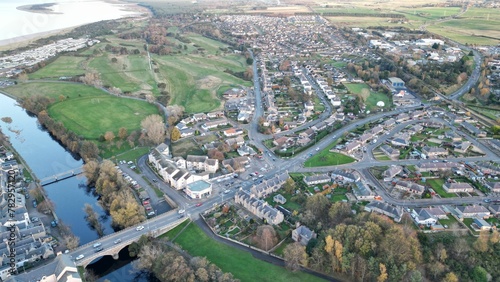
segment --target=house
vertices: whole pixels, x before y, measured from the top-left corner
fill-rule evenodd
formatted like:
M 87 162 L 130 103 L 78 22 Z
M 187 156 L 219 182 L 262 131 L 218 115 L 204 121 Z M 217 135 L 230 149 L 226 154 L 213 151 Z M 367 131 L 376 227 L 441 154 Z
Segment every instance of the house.
M 331 178 L 337 181 L 348 182 L 355 182 L 360 180 L 360 177 L 358 173 L 351 173 L 344 170 L 340 170 L 336 169 L 332 171 L 331 172 Z
M 364 134 L 359 137 L 359 141 L 362 143 L 365 143 L 371 140 L 374 136 L 374 135 L 370 133 L 366 133 Z
M 408 139 L 400 137 L 395 137 L 390 141 L 391 145 L 398 147 L 405 147 L 410 145 L 409 137 Z
M 356 181 L 354 186 L 352 189 L 352 191 L 354 195 L 357 200 L 373 200 L 375 197 L 375 195 L 368 186 L 361 181 Z
M 433 163 L 435 162 L 431 162 L 429 163 L 418 163 L 416 166 L 419 172 L 439 171 L 451 170 L 452 168 L 457 167 L 461 167 L 461 165 L 457 163 L 451 162 L 441 162 Z
M 388 145 L 385 144 L 380 147 L 380 148 L 382 152 L 386 154 L 389 158 L 394 159 L 399 159 L 400 153 L 401 152 L 397 149 L 393 148 Z
M 295 242 L 299 242 L 301 245 L 306 246 L 309 242 L 311 239 L 316 238 L 316 234 L 304 225 L 300 225 L 300 226 L 293 230 L 292 233 L 292 238 Z
M 485 186 L 490 189 L 491 192 L 498 193 L 500 192 L 500 182 L 487 182 L 486 181 Z
M 477 231 L 489 231 L 493 228 L 492 227 L 488 222 L 481 218 L 473 218 L 473 222 L 471 225 L 471 227 Z
M 158 145 L 157 145 L 155 149 L 161 154 L 167 157 L 171 156 L 170 155 L 170 153 L 169 146 L 167 144 L 163 143 L 162 143 Z
M 498 204 L 493 204 L 495 205 L 490 205 L 488 209 L 491 211 L 492 215 L 497 216 L 497 218 L 500 214 L 500 205 Z
M 230 146 L 240 146 L 244 144 L 245 142 L 244 138 L 242 136 L 238 136 L 234 138 L 228 138 L 224 141 Z
M 384 176 L 384 181 L 390 181 L 397 175 L 402 172 L 402 168 L 401 166 L 393 165 L 390 167 L 382 173 L 383 178 Z
M 284 221 L 284 216 L 282 212 L 268 205 L 268 203 L 262 200 L 260 200 L 252 194 L 251 194 L 241 188 L 235 195 L 235 204 L 241 204 L 244 208 L 269 224 L 275 225 L 279 224 Z
M 468 206 L 456 206 L 455 210 L 460 218 L 476 218 L 474 217 L 483 218 L 489 218 L 491 214 L 491 212 L 483 206 L 479 205 L 472 205 Z
M 299 134 L 299 138 L 313 138 L 315 134 L 315 131 L 312 129 L 310 128 L 300 133 Z
M 309 186 L 317 184 L 332 182 L 331 181 L 330 175 L 329 177 L 328 174 L 318 174 L 316 175 L 308 176 L 304 176 L 303 179 L 304 183 L 308 185 Z
M 239 135 L 244 133 L 243 129 L 239 128 L 232 128 L 228 129 L 223 132 L 224 136 L 229 137 L 231 137 Z
M 395 184 L 394 188 L 405 191 L 415 194 L 420 195 L 425 191 L 425 187 L 421 185 L 417 184 L 413 182 L 405 181 L 399 181 Z
M 212 193 L 212 185 L 211 183 L 204 180 L 199 180 L 188 184 L 187 185 L 185 189 L 185 193 L 192 199 L 198 199 L 205 198 L 211 195 Z
M 467 152 L 467 151 L 471 146 L 472 145 L 471 142 L 467 141 L 461 142 L 463 141 L 456 141 L 458 142 L 453 142 L 452 144 L 454 147 L 454 151 L 458 153 L 462 153 L 463 154 Z
M 403 214 L 402 208 L 401 207 L 393 206 L 383 202 L 379 201 L 375 201 L 370 203 L 365 206 L 365 211 L 370 212 L 374 212 L 382 214 L 387 216 L 391 218 L 396 222 L 400 221 Z
M 445 138 L 451 139 L 451 140 L 455 142 L 456 141 L 461 141 L 461 136 L 456 133 L 455 131 L 450 130 L 445 132 Z
M 383 127 L 379 125 L 380 126 L 377 126 L 371 129 L 370 132 L 372 135 L 376 135 L 382 133 L 383 133 L 384 129 Z
M 436 224 L 438 221 L 438 219 L 426 209 L 424 208 L 417 208 L 412 211 L 411 216 L 416 224 L 419 225 L 423 225 L 430 226 Z
M 237 153 L 241 156 L 252 156 L 256 154 L 256 153 L 253 148 L 249 146 L 243 145 L 237 149 Z
M 284 172 L 284 173 L 279 174 L 270 179 L 266 180 L 265 180 L 261 183 L 252 186 L 250 190 L 252 194 L 259 198 L 265 197 L 279 190 L 281 187 L 289 177 L 288 172 Z
M 389 119 L 385 121 L 384 121 L 382 125 L 386 128 L 392 128 L 395 124 L 395 120 L 392 118 Z
M 448 151 L 445 149 L 440 147 L 436 147 L 424 146 L 422 149 L 422 153 L 424 154 L 429 158 L 436 158 L 440 156 L 446 156 L 448 155 Z
M 310 111 L 314 110 L 314 104 L 310 101 L 308 101 L 304 103 L 304 107 L 305 109 Z
M 461 126 L 471 134 L 472 134 L 477 137 L 484 138 L 482 137 L 486 137 L 486 132 L 479 129 L 473 125 L 465 121 L 464 121 L 460 123 Z
M 346 153 L 350 154 L 351 153 L 360 148 L 361 148 L 362 144 L 358 141 L 356 140 L 346 145 L 345 148 Z
M 286 199 L 283 195 L 279 194 L 278 194 L 273 197 L 273 201 L 276 203 L 283 204 L 285 204 L 287 200 Z
M 472 192 L 475 190 L 474 189 L 469 183 L 463 182 L 447 182 L 442 185 L 443 189 L 448 193 L 468 192 Z
M 200 126 L 205 130 L 207 130 L 218 127 L 219 126 L 223 126 L 228 124 L 230 122 L 226 119 L 220 119 L 218 120 L 217 120 L 206 122 L 202 125 Z
M 241 172 L 245 171 L 245 170 L 244 166 L 250 162 L 250 158 L 247 156 L 243 156 L 239 157 L 236 157 L 231 159 L 227 159 L 222 161 L 222 166 L 231 172 Z

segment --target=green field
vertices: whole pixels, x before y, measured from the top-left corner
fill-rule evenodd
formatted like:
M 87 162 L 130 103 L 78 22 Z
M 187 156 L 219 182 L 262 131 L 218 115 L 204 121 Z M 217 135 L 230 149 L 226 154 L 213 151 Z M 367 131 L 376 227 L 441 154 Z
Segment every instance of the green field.
M 46 96 L 55 100 L 58 101 L 61 95 L 68 99 L 76 98 L 81 97 L 89 97 L 105 95 L 107 94 L 103 91 L 93 87 L 81 84 L 76 83 L 62 82 L 30 82 L 26 83 L 20 83 L 16 85 L 11 87 L 5 88 L 5 92 L 6 92 L 20 98 L 36 95 Z
M 174 243 L 178 244 L 192 256 L 206 257 L 211 262 L 220 267 L 222 271 L 232 273 L 234 277 L 243 281 L 270 281 L 277 282 L 281 281 L 285 282 L 320 281 L 325 281 L 321 279 L 303 272 L 298 272 L 294 273 L 289 271 L 284 268 L 256 259 L 249 253 L 226 245 L 215 241 L 207 236 L 199 227 L 192 223 L 177 238 Z
M 60 56 L 53 62 L 33 73 L 28 75 L 30 79 L 51 78 L 58 78 L 62 76 L 72 76 L 81 75 L 85 73 L 85 72 L 82 66 L 83 62 L 87 59 L 84 57 L 64 56 Z
M 98 139 L 98 137 L 108 131 L 112 131 L 117 135 L 119 128 L 124 127 L 130 132 L 139 129 L 141 120 L 147 116 L 153 114 L 158 114 L 158 109 L 153 105 L 146 102 L 137 100 L 120 98 L 108 95 L 100 95 L 102 96 L 84 97 L 80 97 L 56 103 L 50 106 L 48 111 L 50 116 L 56 120 L 62 122 L 67 129 L 74 132 L 87 139 Z
M 444 180 L 442 179 L 429 179 L 425 182 L 430 185 L 433 190 L 443 198 L 449 198 L 456 197 L 456 195 L 454 194 L 445 192 L 445 191 L 442 187 L 443 183 L 444 185 Z
M 241 64 L 241 59 L 232 55 L 227 57 L 214 57 L 210 58 L 191 55 L 192 56 L 155 56 L 155 60 L 160 64 L 160 74 L 168 81 L 168 85 L 167 89 L 172 96 L 171 104 L 182 105 L 187 113 L 208 112 L 221 108 L 221 103 L 217 96 L 219 88 L 230 86 L 234 87 L 240 85 L 251 86 L 251 82 L 245 81 L 230 74 L 224 72 L 225 69 L 230 69 L 234 71 L 243 71 L 244 69 Z
M 392 104 L 392 101 L 390 97 L 383 93 L 371 91 L 368 85 L 364 83 L 344 83 L 347 89 L 352 93 L 359 96 L 365 103 L 368 110 L 373 111 L 381 108 L 376 105 L 378 101 L 383 101 L 385 105 L 383 108 L 390 108 Z
M 355 159 L 349 156 L 340 153 L 334 152 L 330 152 L 326 149 L 309 158 L 304 164 L 304 167 L 314 167 L 327 166 L 340 165 L 355 162 Z

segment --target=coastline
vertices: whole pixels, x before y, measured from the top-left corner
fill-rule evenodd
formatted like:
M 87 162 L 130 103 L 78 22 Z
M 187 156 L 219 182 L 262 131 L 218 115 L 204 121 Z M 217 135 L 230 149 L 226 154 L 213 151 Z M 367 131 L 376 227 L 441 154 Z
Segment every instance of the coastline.
M 57 4 L 55 3 L 44 3 L 42 4 L 34 4 L 24 5 L 16 7 L 17 10 L 19 10 L 27 12 L 45 14 L 61 14 L 63 13 L 52 11 L 51 7 Z
M 6 39 L 0 40 L 0 51 L 14 50 L 18 48 L 27 46 L 35 41 L 40 39 L 58 34 L 63 34 L 68 32 L 79 26 L 86 25 L 84 24 L 71 27 L 42 32 L 27 35 Z

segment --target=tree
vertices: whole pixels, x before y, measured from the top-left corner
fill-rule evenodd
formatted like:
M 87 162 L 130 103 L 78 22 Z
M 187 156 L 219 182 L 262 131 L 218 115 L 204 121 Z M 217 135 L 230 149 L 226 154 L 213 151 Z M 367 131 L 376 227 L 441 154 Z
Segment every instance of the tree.
M 111 142 L 115 137 L 114 133 L 112 131 L 108 131 L 104 134 L 104 138 L 107 142 Z
M 388 276 L 387 272 L 386 271 L 386 266 L 384 264 L 380 263 L 379 266 L 380 275 L 377 278 L 377 282 L 385 282 L 387 280 Z
M 117 195 L 111 203 L 110 208 L 110 213 L 113 219 L 112 225 L 120 228 L 124 228 L 135 225 L 141 222 L 145 219 L 144 210 L 142 206 L 138 204 L 134 197 L 129 190 L 122 190 Z
M 448 272 L 442 281 L 445 282 L 457 282 L 459 281 L 457 276 L 452 272 Z
M 325 219 L 328 214 L 328 210 L 330 206 L 330 201 L 324 195 L 320 194 L 315 194 L 307 199 L 306 204 L 306 210 L 310 211 L 314 217 L 315 218 L 319 220 L 317 221 L 323 221 L 320 219 Z
M 488 249 L 488 245 L 489 237 L 487 232 L 485 231 L 481 231 L 479 236 L 473 244 L 474 249 L 477 251 L 482 253 L 487 251 Z
M 290 177 L 285 181 L 285 182 L 283 186 L 284 191 L 289 194 L 294 194 L 296 188 L 296 184 L 294 180 Z
M 146 137 L 149 141 L 155 145 L 157 145 L 163 142 L 165 138 L 166 130 L 166 129 L 165 125 L 161 116 L 157 115 L 149 115 L 141 121 L 141 126 L 145 132 Z
M 128 133 L 126 128 L 124 127 L 122 127 L 119 129 L 118 136 L 121 140 L 123 140 L 127 137 Z
M 86 219 L 91 227 L 95 229 L 98 234 L 99 238 L 100 237 L 104 236 L 104 229 L 100 221 L 99 220 L 99 215 L 95 211 L 91 205 L 87 203 L 85 203 L 84 208 L 84 210 L 86 214 Z
M 488 277 L 489 275 L 487 271 L 482 267 L 480 266 L 475 266 L 472 273 L 472 280 L 475 282 L 485 282 L 489 281 Z
M 246 63 L 249 65 L 252 65 L 253 63 L 253 59 L 250 57 L 246 59 Z
M 278 240 L 276 232 L 273 227 L 274 226 L 268 225 L 261 225 L 257 228 L 256 235 L 256 239 L 258 247 L 262 249 L 267 251 L 273 247 L 277 244 Z
M 170 137 L 173 142 L 174 140 L 174 142 L 180 139 L 181 138 L 181 134 L 178 128 L 177 127 L 173 127 Z
M 91 160 L 93 159 L 97 159 L 97 158 L 99 154 L 99 150 L 96 144 L 90 141 L 84 140 L 86 141 L 83 141 L 80 147 L 80 154 L 81 156 L 86 162 Z
M 87 72 L 82 78 L 81 76 L 81 81 L 85 84 L 93 86 L 97 88 L 102 87 L 102 82 L 100 76 L 100 74 L 96 72 Z
M 300 269 L 300 265 L 308 266 L 307 265 L 307 254 L 304 246 L 297 242 L 294 243 L 289 245 L 285 247 L 284 251 L 283 251 L 285 263 L 286 268 L 294 272 Z

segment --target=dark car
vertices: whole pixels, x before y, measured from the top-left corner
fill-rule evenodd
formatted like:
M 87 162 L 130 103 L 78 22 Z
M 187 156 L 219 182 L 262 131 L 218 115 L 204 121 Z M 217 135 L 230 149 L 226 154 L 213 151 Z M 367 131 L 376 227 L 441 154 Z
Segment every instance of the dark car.
M 97 253 L 103 250 L 105 248 L 102 247 L 97 248 L 95 249 L 95 253 Z

